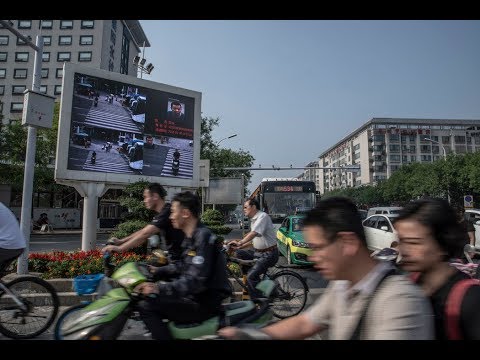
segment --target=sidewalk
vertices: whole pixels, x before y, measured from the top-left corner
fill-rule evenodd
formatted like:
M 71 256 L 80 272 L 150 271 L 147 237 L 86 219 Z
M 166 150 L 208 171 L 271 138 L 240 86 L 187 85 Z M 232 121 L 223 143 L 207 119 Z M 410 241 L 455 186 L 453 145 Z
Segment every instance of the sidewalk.
M 82 234 L 83 229 L 65 229 L 62 228 L 58 229 L 54 229 L 53 231 L 47 232 L 49 231 L 43 232 L 39 230 L 33 230 L 30 235 L 59 235 L 78 234 Z M 97 229 L 97 234 L 106 234 L 111 233 L 117 230 L 117 228 L 102 228 L 98 230 Z

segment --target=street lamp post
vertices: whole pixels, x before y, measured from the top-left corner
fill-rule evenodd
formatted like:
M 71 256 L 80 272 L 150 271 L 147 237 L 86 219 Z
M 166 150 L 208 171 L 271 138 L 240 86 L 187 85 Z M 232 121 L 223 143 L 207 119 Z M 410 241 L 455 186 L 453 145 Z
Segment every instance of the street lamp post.
M 436 144 L 440 145 L 442 149 L 443 153 L 443 157 L 446 162 L 447 155 L 446 157 L 446 151 L 445 147 L 441 143 L 430 138 L 426 138 L 425 136 L 424 140 L 429 141 Z M 450 203 L 450 196 L 448 186 L 447 187 L 447 193 L 448 203 Z
M 220 140 L 216 143 L 217 146 L 224 140 L 232 138 L 237 136 L 237 134 L 232 134 L 234 135 L 231 135 Z
M 148 63 L 145 67 L 146 60 L 145 55 L 145 43 L 144 41 L 143 46 L 142 57 L 138 56 L 138 55 L 134 57 L 133 62 L 134 66 L 136 66 L 138 71 L 139 69 L 140 71 L 140 77 L 142 80 L 143 76 L 143 73 L 150 74 L 154 67 L 152 63 Z

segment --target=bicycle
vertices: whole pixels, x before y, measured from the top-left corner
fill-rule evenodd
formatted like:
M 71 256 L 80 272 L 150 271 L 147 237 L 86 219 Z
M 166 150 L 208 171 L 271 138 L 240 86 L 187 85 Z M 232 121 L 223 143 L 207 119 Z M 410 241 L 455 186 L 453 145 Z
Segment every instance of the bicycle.
M 46 281 L 36 276 L 20 276 L 7 283 L 1 279 L 6 273 L 0 274 L 0 333 L 12 339 L 26 339 L 35 337 L 47 330 L 56 318 L 59 308 L 59 299 L 56 291 L 52 285 Z
M 273 280 L 276 286 L 272 293 L 270 305 L 273 313 L 277 318 L 282 319 L 294 316 L 301 312 L 305 307 L 309 290 L 308 285 L 301 275 L 281 265 L 277 264 L 263 275 L 262 280 L 267 278 Z M 232 252 L 228 244 L 224 244 L 223 249 L 227 259 L 227 271 L 229 275 L 243 290 L 242 301 L 249 298 L 246 282 L 246 276 L 248 269 L 252 267 L 257 260 L 244 260 L 231 256 Z M 241 272 L 240 276 L 230 269 L 229 263 L 235 263 L 239 265 Z M 233 284 L 231 284 L 232 298 L 236 297 Z

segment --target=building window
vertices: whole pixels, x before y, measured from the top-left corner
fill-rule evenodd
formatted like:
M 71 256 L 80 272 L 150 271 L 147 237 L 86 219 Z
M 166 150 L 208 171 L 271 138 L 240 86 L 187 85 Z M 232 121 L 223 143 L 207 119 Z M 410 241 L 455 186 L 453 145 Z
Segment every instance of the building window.
M 16 44 L 22 46 L 27 45 L 27 43 L 23 40 L 21 38 L 17 37 L 17 39 Z
M 50 60 L 50 52 L 43 52 L 42 55 L 42 62 L 49 62 Z
M 450 136 L 442 136 L 442 144 L 450 144 Z
M 40 88 L 40 93 L 47 94 L 47 85 L 41 85 Z
M 401 161 L 400 155 L 390 155 L 390 162 L 400 162 L 400 159 Z
M 23 110 L 23 102 L 13 102 L 11 103 L 10 112 L 22 112 Z
M 420 157 L 421 161 L 426 162 L 431 162 L 432 158 L 431 155 L 421 155 Z
M 82 20 L 81 23 L 81 28 L 84 29 L 93 29 L 94 27 L 94 20 Z
M 5 46 L 9 44 L 9 36 L 7 35 L 3 35 L 1 36 L 0 37 L 0 46 Z
M 29 60 L 29 53 L 27 52 L 16 52 L 15 55 L 15 61 L 18 62 L 28 62 Z
M 30 21 L 32 20 L 18 20 L 18 28 L 21 29 L 31 29 L 32 22 Z
M 5 87 L 4 85 L 0 85 L 0 95 L 4 95 Z
M 78 61 L 80 62 L 91 61 L 92 59 L 92 52 L 79 52 L 78 55 Z
M 60 95 L 62 91 L 62 85 L 55 85 L 54 92 L 55 95 Z
M 423 153 L 427 153 L 431 152 L 431 150 L 430 145 L 421 145 L 420 148 L 420 152 Z
M 0 62 L 6 62 L 8 57 L 8 53 L 6 52 L 0 52 Z
M 26 90 L 26 86 L 20 85 L 16 85 L 12 86 L 12 95 L 23 95 L 24 91 Z
M 454 136 L 454 140 L 456 144 L 465 144 L 466 141 L 466 137 L 464 136 Z
M 73 20 L 61 20 L 60 23 L 60 29 L 73 29 Z
M 389 140 L 392 141 L 396 141 L 394 142 L 400 141 L 400 135 L 398 134 L 390 134 L 389 136 Z
M 58 43 L 58 45 L 62 46 L 63 45 L 71 45 L 72 43 L 72 36 L 59 36 Z
M 39 24 L 39 28 L 46 29 L 52 29 L 53 25 L 53 20 L 41 20 Z
M 43 68 L 41 71 L 41 77 L 42 79 L 47 78 L 48 78 L 49 74 L 49 69 L 47 68 Z
M 56 71 L 56 78 L 62 78 L 63 76 L 63 68 L 57 68 Z
M 14 69 L 14 76 L 12 76 L 16 79 L 25 79 L 27 78 L 28 70 L 26 69 Z
M 51 44 L 52 36 L 43 36 L 43 45 L 46 46 L 50 46 Z
M 80 36 L 79 44 L 82 45 L 93 45 L 93 36 L 91 35 L 82 35 L 84 36 Z
M 389 145 L 389 148 L 390 152 L 400 152 L 400 145 Z
M 69 52 L 58 52 L 57 57 L 57 61 L 61 62 L 66 61 L 70 61 L 71 55 L 71 53 Z
M 412 142 L 416 142 L 416 135 L 409 135 L 409 141 Z

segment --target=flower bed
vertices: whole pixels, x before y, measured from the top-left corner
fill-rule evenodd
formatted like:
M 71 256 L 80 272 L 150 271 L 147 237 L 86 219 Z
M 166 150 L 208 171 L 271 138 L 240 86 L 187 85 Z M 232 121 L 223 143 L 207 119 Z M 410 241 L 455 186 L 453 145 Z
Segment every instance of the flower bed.
M 104 273 L 103 262 L 103 254 L 98 250 L 92 250 L 90 251 L 82 251 L 70 252 L 56 251 L 48 253 L 33 253 L 29 254 L 29 271 L 42 273 L 42 277 L 46 279 L 57 278 L 72 278 L 79 275 L 100 273 Z M 117 266 L 120 266 L 128 262 L 145 260 L 146 256 L 133 253 L 132 251 L 125 253 L 114 253 L 112 257 L 111 262 Z

